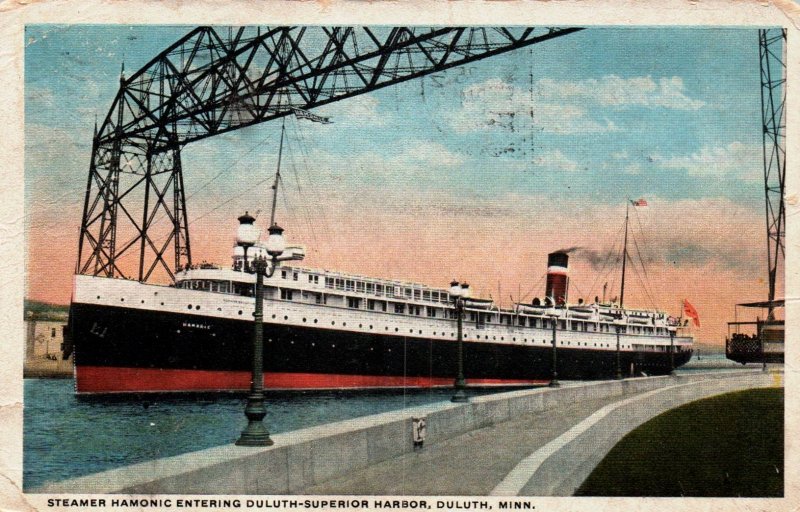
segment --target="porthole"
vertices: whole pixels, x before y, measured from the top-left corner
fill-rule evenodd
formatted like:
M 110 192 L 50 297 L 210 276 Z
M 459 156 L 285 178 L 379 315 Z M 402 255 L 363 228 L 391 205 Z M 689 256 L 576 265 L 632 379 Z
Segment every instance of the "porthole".
M 200 310 L 200 305 L 196 305 L 195 308 L 196 310 Z
M 242 310 L 239 310 L 238 313 L 238 315 L 242 315 L 243 314 Z
M 274 313 L 272 316 L 272 319 L 275 319 L 276 317 L 276 316 Z
M 146 302 L 143 300 L 141 300 L 141 303 L 143 304 Z
M 100 299 L 100 297 L 98 294 L 97 299 Z
M 314 319 L 313 322 L 313 323 L 317 324 L 315 323 L 318 323 L 318 319 Z
M 421 330 L 419 330 L 419 334 L 422 334 L 423 331 Z
M 395 328 L 395 332 L 398 332 L 399 330 L 396 326 Z
M 373 329 L 373 325 L 371 325 L 370 324 L 369 329 Z
M 512 337 L 512 341 L 516 341 L 516 340 L 515 336 L 513 339 Z
M 335 325 L 335 321 L 331 321 L 331 325 Z
M 217 310 L 218 311 L 222 311 L 222 309 L 218 307 Z M 163 303 L 162 304 L 163 306 Z
M 161 302 L 160 305 L 163 306 L 164 306 L 164 302 Z
M 434 337 L 436 334 L 435 330 L 433 333 Z
M 363 325 L 361 324 L 359 324 L 359 328 L 363 328 Z
M 123 303 L 125 299 L 123 298 L 120 299 Z
M 385 330 L 388 331 L 389 329 L 388 325 L 387 327 L 386 325 Z
M 410 328 L 409 333 L 412 333 L 413 335 L 413 329 L 411 329 Z
M 284 320 L 288 320 L 288 316 L 285 315 L 284 318 Z
M 342 325 L 345 326 L 348 324 L 345 322 L 344 321 Z
M 192 309 L 192 305 L 190 303 L 187 308 L 187 309 L 191 310 Z
M 302 322 L 306 323 L 305 322 L 308 320 L 306 318 L 302 318 Z

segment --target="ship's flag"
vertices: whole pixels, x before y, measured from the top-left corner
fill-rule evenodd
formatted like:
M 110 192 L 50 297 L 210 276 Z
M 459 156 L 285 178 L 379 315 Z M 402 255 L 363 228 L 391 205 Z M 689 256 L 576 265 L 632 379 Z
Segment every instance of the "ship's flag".
M 316 115 L 309 111 L 297 108 L 292 108 L 293 112 L 298 119 L 306 119 L 311 121 L 320 123 L 325 124 L 331 124 L 332 122 L 329 117 L 324 117 Z
M 637 200 L 631 200 L 631 204 L 636 207 L 644 207 L 648 206 L 648 205 L 647 201 L 643 198 L 641 198 Z
M 684 299 L 684 313 L 688 318 L 692 318 L 693 322 L 696 327 L 700 327 L 700 323 L 699 316 L 696 309 L 687 301 L 689 300 Z

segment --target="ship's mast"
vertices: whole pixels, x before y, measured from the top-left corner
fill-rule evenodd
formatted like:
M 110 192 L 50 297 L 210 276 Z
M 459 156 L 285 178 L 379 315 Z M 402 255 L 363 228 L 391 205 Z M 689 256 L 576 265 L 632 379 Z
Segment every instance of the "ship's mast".
M 622 269 L 621 286 L 620 299 L 620 308 L 623 309 L 624 300 L 625 278 L 627 255 L 628 224 L 629 218 L 629 208 L 630 202 L 629 199 L 626 203 L 625 233 L 624 238 L 623 256 Z
M 273 192 L 270 220 L 269 226 L 273 226 L 275 223 L 275 217 L 277 201 L 277 194 L 280 177 L 280 168 L 285 128 L 285 116 L 282 123 L 281 135 L 277 165 L 277 168 L 274 182 L 272 186 Z

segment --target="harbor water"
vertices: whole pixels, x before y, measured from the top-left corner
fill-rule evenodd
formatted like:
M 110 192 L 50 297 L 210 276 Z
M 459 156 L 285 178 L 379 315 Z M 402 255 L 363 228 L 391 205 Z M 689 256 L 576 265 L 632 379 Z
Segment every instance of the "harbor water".
M 74 394 L 74 382 L 70 379 L 26 379 L 24 383 L 24 488 L 27 493 L 49 482 L 80 476 L 131 464 L 227 444 L 233 444 L 246 424 L 244 413 L 246 394 L 170 394 L 104 397 L 79 397 Z M 267 416 L 264 422 L 271 433 L 285 432 L 343 420 L 449 400 L 453 389 L 393 390 L 363 391 L 267 392 Z M 472 395 L 504 391 L 501 387 L 482 390 L 469 390 Z
M 47 483 L 85 475 L 131 464 L 233 443 L 247 424 L 243 414 L 246 394 L 157 394 L 105 397 L 77 397 L 72 379 L 26 379 L 24 383 L 24 490 L 29 492 Z M 267 415 L 265 422 L 271 433 L 286 432 L 312 426 L 449 400 L 453 389 L 394 389 L 363 391 L 267 392 Z M 701 371 L 728 370 L 743 367 L 725 359 L 723 355 L 716 354 L 694 359 L 677 374 Z M 469 391 L 472 395 L 508 391 L 502 387 Z M 578 383 L 562 382 L 565 386 Z

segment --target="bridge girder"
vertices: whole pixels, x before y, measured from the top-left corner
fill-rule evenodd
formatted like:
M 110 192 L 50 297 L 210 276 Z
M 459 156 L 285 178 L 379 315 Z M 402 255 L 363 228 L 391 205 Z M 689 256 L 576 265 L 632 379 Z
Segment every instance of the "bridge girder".
M 120 258 L 138 250 L 138 279 L 145 282 L 161 270 L 171 279 L 183 263 L 192 264 L 180 152 L 184 144 L 292 114 L 296 109 L 309 109 L 575 32 L 581 28 L 474 27 L 240 27 L 227 29 L 227 34 L 211 27 L 197 27 L 127 78 L 121 77 L 120 88 L 109 111 L 95 135 L 85 198 L 76 273 L 130 277 L 119 264 Z M 157 243 L 152 231 L 158 214 L 171 222 L 163 242 Z M 120 235 L 129 238 L 123 243 L 117 243 Z

